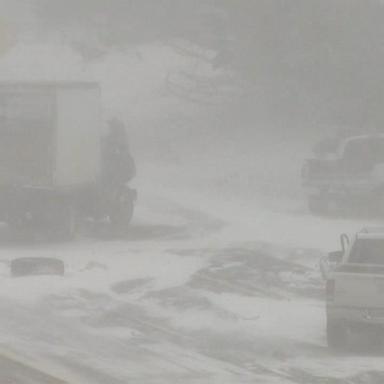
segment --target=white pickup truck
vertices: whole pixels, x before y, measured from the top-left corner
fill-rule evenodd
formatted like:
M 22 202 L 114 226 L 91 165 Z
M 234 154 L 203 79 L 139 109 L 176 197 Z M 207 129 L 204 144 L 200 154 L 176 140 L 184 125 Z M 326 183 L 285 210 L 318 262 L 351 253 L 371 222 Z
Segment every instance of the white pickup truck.
M 326 304 L 327 326 L 327 340 L 330 347 L 337 349 L 347 348 L 349 337 L 353 331 L 360 329 L 384 329 L 384 228 L 365 228 L 356 234 L 351 241 L 346 234 L 341 236 L 342 250 L 331 253 L 321 261 L 320 265 L 323 276 L 326 280 Z

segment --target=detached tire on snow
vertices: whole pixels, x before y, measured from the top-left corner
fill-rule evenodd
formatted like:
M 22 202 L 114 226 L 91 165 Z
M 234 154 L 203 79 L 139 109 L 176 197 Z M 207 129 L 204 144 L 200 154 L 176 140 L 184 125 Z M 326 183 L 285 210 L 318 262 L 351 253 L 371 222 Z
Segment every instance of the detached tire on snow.
M 65 271 L 65 267 L 63 261 L 54 258 L 36 257 L 27 257 L 23 258 L 18 258 L 11 261 L 10 269 L 12 277 L 19 277 L 35 275 L 56 275 L 63 276 Z
M 335 320 L 327 319 L 327 343 L 330 348 L 338 351 L 342 351 L 346 349 L 348 344 L 348 328 L 343 322 Z

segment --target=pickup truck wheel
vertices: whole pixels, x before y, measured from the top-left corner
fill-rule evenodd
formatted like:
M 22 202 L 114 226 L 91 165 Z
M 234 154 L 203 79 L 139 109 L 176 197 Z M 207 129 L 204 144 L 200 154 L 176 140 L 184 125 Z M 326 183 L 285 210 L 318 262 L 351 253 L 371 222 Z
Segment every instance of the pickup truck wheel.
M 316 196 L 310 196 L 308 199 L 308 207 L 311 213 L 316 214 L 324 214 L 328 212 L 329 204 L 328 200 L 326 197 Z
M 346 349 L 348 341 L 348 330 L 347 326 L 340 321 L 333 320 L 327 319 L 327 343 L 329 347 L 335 350 L 341 351 Z

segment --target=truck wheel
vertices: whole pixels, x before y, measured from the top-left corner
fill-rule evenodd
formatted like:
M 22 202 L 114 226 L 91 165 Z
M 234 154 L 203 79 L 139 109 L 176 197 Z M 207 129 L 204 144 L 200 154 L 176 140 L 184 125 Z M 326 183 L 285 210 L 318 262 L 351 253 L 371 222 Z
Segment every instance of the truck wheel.
M 308 207 L 311 213 L 316 214 L 326 214 L 328 211 L 329 205 L 328 200 L 326 197 L 314 196 L 310 196 L 308 199 Z
M 348 329 L 346 325 L 340 321 L 327 319 L 327 343 L 329 347 L 335 350 L 341 351 L 346 349 L 348 341 Z
M 22 258 L 18 258 L 11 261 L 10 268 L 12 277 L 19 277 L 33 275 L 56 275 L 63 276 L 65 271 L 65 267 L 63 261 L 55 258 L 45 257 L 26 257 Z

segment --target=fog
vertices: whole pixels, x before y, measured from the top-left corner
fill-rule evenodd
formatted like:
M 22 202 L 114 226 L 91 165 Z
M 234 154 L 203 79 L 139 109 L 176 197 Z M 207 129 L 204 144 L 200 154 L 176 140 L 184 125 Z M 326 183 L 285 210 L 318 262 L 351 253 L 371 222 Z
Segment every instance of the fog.
M 0 294 L 0 382 L 25 383 L 313 383 L 380 383 L 384 380 L 383 353 L 383 297 L 384 137 L 383 133 L 384 3 L 379 0 L 39 0 L 0 0 L 0 280 L 3 288 Z

